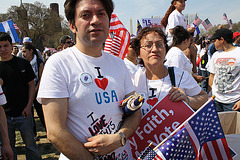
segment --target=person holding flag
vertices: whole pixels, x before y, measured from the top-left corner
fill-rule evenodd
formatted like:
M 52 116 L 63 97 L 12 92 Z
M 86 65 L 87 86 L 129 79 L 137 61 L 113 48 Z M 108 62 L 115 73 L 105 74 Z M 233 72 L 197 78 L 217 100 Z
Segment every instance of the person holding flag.
M 194 33 L 195 29 L 195 27 L 193 27 L 187 28 L 187 21 L 186 17 L 182 14 L 182 12 L 185 8 L 185 1 L 187 0 L 172 0 L 171 3 L 171 5 L 165 15 L 161 22 L 161 23 L 165 29 L 166 27 L 166 32 L 168 44 L 170 46 L 172 44 L 173 32 L 173 28 L 179 25 L 182 26 L 189 31 L 189 32 Z
M 207 95 L 196 82 L 191 75 L 186 71 L 180 68 L 174 67 L 172 71 L 169 67 L 165 66 L 164 64 L 166 53 L 168 49 L 167 43 L 165 35 L 161 29 L 156 28 L 144 27 L 140 32 L 133 42 L 133 47 L 137 54 L 142 60 L 141 62 L 145 67 L 137 71 L 133 80 L 134 85 L 136 88 L 137 93 L 141 93 L 144 97 L 145 101 L 141 109 L 143 117 L 156 103 L 162 99 L 168 94 L 170 95 L 170 101 L 178 101 L 182 100 L 186 102 L 189 106 L 196 110 L 203 104 L 207 101 L 208 96 Z M 175 83 L 170 82 L 173 80 Z

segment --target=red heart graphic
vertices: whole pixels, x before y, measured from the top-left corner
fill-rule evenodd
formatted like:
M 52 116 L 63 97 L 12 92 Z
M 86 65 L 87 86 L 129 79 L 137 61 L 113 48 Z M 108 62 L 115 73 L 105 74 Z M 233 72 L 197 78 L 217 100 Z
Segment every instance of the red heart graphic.
M 106 78 L 104 78 L 101 80 L 97 78 L 95 80 L 96 85 L 100 88 L 104 90 L 105 90 L 108 84 L 108 79 Z
M 154 98 L 152 99 L 148 99 L 147 102 L 149 104 L 152 106 L 153 106 L 158 102 L 158 98 Z

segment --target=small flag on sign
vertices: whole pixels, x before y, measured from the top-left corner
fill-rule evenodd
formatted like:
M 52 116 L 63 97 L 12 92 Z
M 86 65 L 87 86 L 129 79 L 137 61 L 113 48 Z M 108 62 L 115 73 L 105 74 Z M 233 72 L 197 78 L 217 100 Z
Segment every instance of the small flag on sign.
M 104 52 L 105 51 L 119 57 L 119 58 L 124 59 L 125 56 L 128 52 L 128 48 L 130 41 L 130 34 L 116 15 L 117 14 L 112 14 L 110 24 L 109 35 L 105 42 Z
M 159 145 L 152 150 L 155 152 L 156 153 L 154 158 L 159 159 L 215 159 L 232 160 L 231 154 L 220 123 L 217 112 L 214 106 L 212 98 L 197 111 L 177 129 Z M 146 156 L 139 158 L 145 160 L 148 154 L 146 153 L 142 153 Z M 153 155 L 152 151 L 148 149 L 149 154 Z
M 137 30 L 136 34 L 137 36 L 140 31 L 141 31 L 142 27 L 138 19 L 137 22 Z
M 12 39 L 12 43 L 14 43 L 19 42 L 19 38 L 14 26 L 13 22 L 12 20 L 8 20 L 8 21 L 1 22 L 0 25 L 0 31 L 8 33 L 11 37 Z
M 202 22 L 202 24 L 207 31 L 211 28 L 212 28 L 212 25 L 208 18 L 206 19 Z

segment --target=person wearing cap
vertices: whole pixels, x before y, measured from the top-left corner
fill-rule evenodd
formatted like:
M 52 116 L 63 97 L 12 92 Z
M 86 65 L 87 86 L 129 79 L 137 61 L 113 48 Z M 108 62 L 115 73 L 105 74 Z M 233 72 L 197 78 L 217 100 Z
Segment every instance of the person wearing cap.
M 45 48 L 43 52 L 44 52 L 46 58 L 46 62 L 48 59 L 52 54 L 51 55 L 51 50 L 49 48 Z
M 236 46 L 240 47 L 240 33 L 238 32 L 234 32 L 233 35 L 233 45 Z
M 23 45 L 28 44 L 32 44 L 32 39 L 29 37 L 24 37 L 23 40 Z M 41 52 L 37 49 L 36 48 L 38 55 L 38 57 L 43 61 L 44 61 L 44 57 L 43 59 Z M 22 54 L 22 51 L 20 50 L 17 55 L 19 57 L 24 58 Z
M 171 3 L 171 5 L 165 15 L 161 22 L 161 23 L 166 30 L 167 39 L 168 43 L 168 47 L 169 46 L 172 44 L 173 34 L 173 28 L 179 25 L 184 27 L 186 29 L 191 33 L 193 33 L 195 31 L 195 27 L 193 27 L 187 28 L 187 21 L 186 17 L 182 14 L 182 12 L 185 8 L 185 1 L 187 0 L 172 0 Z
M 225 111 L 240 111 L 240 55 L 239 57 L 240 52 L 240 48 L 235 46 L 232 44 L 233 40 L 233 33 L 230 29 L 222 28 L 215 31 L 215 32 L 210 40 L 214 42 L 214 45 L 217 51 L 213 55 L 209 63 L 208 71 L 210 72 L 209 81 L 209 85 L 212 89 L 212 94 L 215 95 L 215 99 L 214 103 L 216 108 L 218 112 Z
M 65 48 L 72 47 L 73 46 L 73 42 L 70 36 L 66 35 L 62 36 L 64 37 L 61 37 L 60 41 L 62 48 L 62 50 L 67 49 Z

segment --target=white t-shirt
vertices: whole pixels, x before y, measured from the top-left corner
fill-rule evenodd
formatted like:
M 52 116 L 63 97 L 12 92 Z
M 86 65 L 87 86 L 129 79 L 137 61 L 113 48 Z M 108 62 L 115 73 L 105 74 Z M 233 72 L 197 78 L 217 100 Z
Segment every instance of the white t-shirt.
M 220 51 L 215 52 L 212 57 L 209 63 L 209 69 L 208 67 L 209 72 L 215 74 L 212 87 L 212 92 L 215 97 L 216 100 L 222 103 L 232 103 L 237 101 L 240 100 L 240 49 L 238 46 L 237 48 L 233 50 L 228 52 Z
M 102 56 L 97 58 L 88 56 L 82 53 L 74 46 L 51 56 L 45 66 L 42 76 L 37 98 L 40 103 L 42 98 L 68 98 L 68 105 L 67 126 L 69 130 L 80 142 L 84 143 L 86 142 L 85 137 L 91 137 L 100 134 L 112 134 L 116 133 L 121 125 L 123 113 L 119 106 L 121 101 L 125 95 L 135 90 L 131 80 L 130 75 L 123 61 L 117 57 L 104 52 L 102 52 Z M 115 157 L 124 157 L 131 159 L 132 156 L 129 141 L 125 146 L 119 148 L 110 154 L 108 155 L 114 154 Z M 59 159 L 67 159 L 62 153 Z
M 168 19 L 168 23 L 166 27 L 166 32 L 168 44 L 169 47 L 172 43 L 173 35 L 170 34 L 169 29 L 173 29 L 175 27 L 179 25 L 185 27 L 183 28 L 187 29 L 187 20 L 185 16 L 182 13 L 178 12 L 176 9 L 169 15 Z
M 167 52 L 166 57 L 166 62 L 164 64 L 170 67 L 172 67 L 172 66 L 181 68 L 189 72 L 190 73 L 192 73 L 193 64 L 191 62 L 186 56 L 182 50 L 181 50 L 177 47 L 173 47 Z
M 124 62 L 129 71 L 130 71 L 131 75 L 135 74 L 140 67 L 139 65 L 136 65 L 132 62 L 126 58 L 124 58 Z
M 142 116 L 146 115 L 146 114 L 157 102 L 158 101 L 162 100 L 168 93 L 172 86 L 169 74 L 164 78 L 157 80 L 148 80 L 146 77 L 145 70 L 146 72 L 145 68 L 144 68 L 137 71 L 133 80 L 136 92 L 141 94 L 144 98 L 145 99 L 142 107 L 141 108 Z M 180 68 L 178 68 L 174 67 L 174 68 L 176 87 L 180 87 L 184 91 L 187 96 L 193 96 L 197 95 L 201 92 L 201 88 L 189 73 Z
M 0 105 L 3 105 L 7 103 L 6 98 L 3 92 L 1 85 L 0 86 Z

